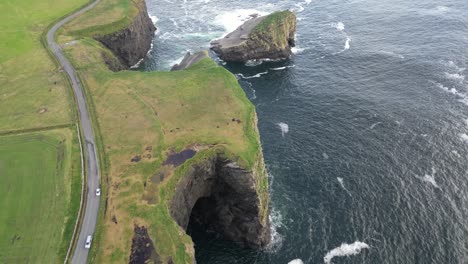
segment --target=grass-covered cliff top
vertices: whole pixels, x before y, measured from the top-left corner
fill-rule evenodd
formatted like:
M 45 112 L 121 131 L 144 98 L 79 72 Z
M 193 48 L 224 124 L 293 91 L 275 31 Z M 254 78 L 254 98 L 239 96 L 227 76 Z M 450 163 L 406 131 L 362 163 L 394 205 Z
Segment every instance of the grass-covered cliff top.
M 89 36 L 97 34 L 108 34 L 120 30 L 130 24 L 133 18 L 139 11 L 143 9 L 145 4 L 144 0 L 101 0 L 95 7 L 81 16 L 64 26 L 64 27 L 69 34 L 80 36 Z
M 296 32 L 296 15 L 292 12 L 288 10 L 283 11 L 277 11 L 268 15 L 254 28 L 250 34 L 251 39 L 265 39 L 265 36 L 268 36 L 273 43 L 277 43 L 284 47 L 288 44 L 287 40 L 291 32 Z
M 110 15 L 105 6 L 115 2 L 114 10 L 121 13 L 129 13 L 122 1 L 102 0 L 99 7 L 103 14 L 95 10 L 68 25 L 58 38 L 66 54 L 78 71 L 87 92 L 94 121 L 101 158 L 102 180 L 104 190 L 100 223 L 94 239 L 91 260 L 95 263 L 128 263 L 134 225 L 146 226 L 159 254 L 166 262 L 171 255 L 175 263 L 192 263 L 193 253 L 192 241 L 170 216 L 167 203 L 175 191 L 175 186 L 188 165 L 219 153 L 238 161 L 245 168 L 257 169 L 261 151 L 255 120 L 255 109 L 233 75 L 209 59 L 204 59 L 186 70 L 173 72 L 147 72 L 129 71 L 111 72 L 103 61 L 103 53 L 109 59 L 115 59 L 111 53 L 91 37 L 104 21 L 111 21 L 104 17 L 102 21 L 97 17 Z M 190 146 L 194 146 L 201 151 L 177 170 L 167 166 L 162 166 L 170 151 L 179 151 Z M 263 204 L 267 207 L 268 199 L 266 174 L 263 170 L 259 175 L 259 193 Z M 109 27 L 101 27 L 105 32 Z M 165 175 L 161 181 L 159 174 Z M 82 32 L 78 37 L 75 32 Z

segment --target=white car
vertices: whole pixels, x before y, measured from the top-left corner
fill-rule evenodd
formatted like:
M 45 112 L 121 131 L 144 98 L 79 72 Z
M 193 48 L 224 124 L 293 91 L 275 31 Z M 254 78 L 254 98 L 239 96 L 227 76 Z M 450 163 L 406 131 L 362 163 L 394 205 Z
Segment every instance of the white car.
M 102 189 L 98 188 L 96 190 L 96 196 L 100 196 L 101 194 L 101 190 Z
M 89 249 L 91 245 L 92 237 L 91 235 L 88 235 L 86 239 L 85 246 L 86 249 Z

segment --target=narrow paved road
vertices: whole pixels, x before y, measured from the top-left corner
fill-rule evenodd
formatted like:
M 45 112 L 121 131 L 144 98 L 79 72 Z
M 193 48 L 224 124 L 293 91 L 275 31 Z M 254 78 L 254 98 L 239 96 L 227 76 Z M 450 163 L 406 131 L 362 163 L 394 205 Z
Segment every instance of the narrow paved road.
M 66 23 L 92 8 L 101 0 L 96 1 L 65 18 L 53 26 L 47 34 L 47 38 L 48 46 L 70 78 L 78 107 L 79 116 L 84 139 L 84 147 L 87 169 L 87 197 L 86 204 L 84 208 L 84 216 L 80 232 L 72 260 L 72 264 L 79 264 L 87 262 L 89 250 L 84 248 L 85 240 L 88 235 L 93 235 L 95 230 L 99 209 L 100 199 L 94 194 L 99 185 L 100 180 L 99 165 L 95 141 L 90 115 L 88 111 L 86 99 L 83 89 L 76 72 L 71 64 L 64 55 L 60 46 L 55 41 L 54 37 L 58 29 Z

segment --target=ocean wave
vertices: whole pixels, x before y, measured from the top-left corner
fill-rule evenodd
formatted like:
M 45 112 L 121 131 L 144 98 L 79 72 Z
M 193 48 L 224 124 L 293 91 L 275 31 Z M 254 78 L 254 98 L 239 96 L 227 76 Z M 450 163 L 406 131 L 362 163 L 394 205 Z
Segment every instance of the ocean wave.
M 306 50 L 306 48 L 301 48 L 296 46 L 296 47 L 291 48 L 292 53 L 295 54 L 299 54 Z
M 151 15 L 150 18 L 155 26 L 156 24 L 159 20 L 159 18 L 157 16 L 153 15 Z
M 339 183 L 343 190 L 344 190 L 351 196 L 352 196 L 348 189 L 345 187 L 343 178 L 339 177 L 337 177 L 337 179 Z
M 283 238 L 279 232 L 278 234 L 278 228 L 280 228 L 283 224 L 283 218 L 280 212 L 278 211 L 273 207 L 269 216 L 270 224 L 271 222 L 270 229 L 270 242 L 266 248 L 267 251 L 271 252 L 275 252 L 281 248 L 283 240 Z
M 336 28 L 336 30 L 340 31 L 344 31 L 345 27 L 344 23 L 342 22 L 338 22 L 336 23 L 332 23 L 331 26 L 335 28 Z
M 329 159 L 329 157 L 327 153 L 323 152 L 322 155 L 322 156 L 325 160 Z
M 466 143 L 468 143 L 468 135 L 465 133 L 461 133 L 460 136 L 461 140 L 465 142 Z
M 222 26 L 225 30 L 225 34 L 223 37 L 227 34 L 235 30 L 246 21 L 252 18 L 252 15 L 257 14 L 261 16 L 267 15 L 269 13 L 254 9 L 236 9 L 216 15 L 214 19 L 214 23 L 219 26 Z
M 263 72 L 256 74 L 252 76 L 245 76 L 241 73 L 236 74 L 236 76 L 237 76 L 243 79 L 247 79 L 258 78 L 262 76 L 263 75 L 268 74 L 268 70 L 267 72 Z
M 452 73 L 445 72 L 445 77 L 448 79 L 454 80 L 459 82 L 463 82 L 465 78 L 465 76 L 461 74 L 457 73 L 452 74 Z
M 405 57 L 403 55 L 395 53 L 396 52 L 388 51 L 379 51 L 379 53 L 387 55 L 394 57 L 401 58 L 399 59 L 404 59 Z
M 344 48 L 344 50 L 346 50 L 350 49 L 350 45 L 351 39 L 348 37 L 347 36 Z
M 465 104 L 468 105 L 468 98 L 466 94 L 458 91 L 458 90 L 452 87 L 453 88 L 449 88 L 439 83 L 436 83 L 436 86 L 444 91 L 448 93 L 450 93 L 458 97 L 460 102 Z
M 436 171 L 434 167 L 432 167 L 432 174 L 425 174 L 423 177 L 417 176 L 417 178 L 425 182 L 429 183 L 435 187 L 436 188 L 440 188 L 436 182 L 435 177 L 435 175 Z
M 295 259 L 289 262 L 287 263 L 290 264 L 304 264 L 304 262 L 300 259 Z
M 363 242 L 357 241 L 353 242 L 355 243 L 349 244 L 344 243 L 339 247 L 335 248 L 327 253 L 325 257 L 324 258 L 324 262 L 328 264 L 333 262 L 330 261 L 335 257 L 346 256 L 356 255 L 360 253 L 362 249 L 368 249 L 369 245 Z
M 451 61 L 444 62 L 442 63 L 446 66 L 457 71 L 458 73 L 462 72 L 467 68 L 460 67 L 454 62 L 450 60 Z
M 285 134 L 289 132 L 289 128 L 288 124 L 281 122 L 276 124 L 279 126 L 279 127 L 281 131 L 283 138 L 285 135 Z
M 263 64 L 264 61 L 262 60 L 248 60 L 245 64 L 245 66 L 249 67 L 253 67 Z
M 296 66 L 294 65 L 289 65 L 291 66 L 287 66 L 272 68 L 269 69 L 275 71 L 279 71 L 289 68 L 293 68 Z

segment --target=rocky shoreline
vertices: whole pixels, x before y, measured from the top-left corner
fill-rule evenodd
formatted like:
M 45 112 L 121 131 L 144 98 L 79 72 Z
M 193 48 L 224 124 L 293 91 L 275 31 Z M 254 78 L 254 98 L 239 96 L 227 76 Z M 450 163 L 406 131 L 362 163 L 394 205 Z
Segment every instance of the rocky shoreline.
M 265 60 L 263 59 L 278 60 L 287 59 L 292 53 L 291 48 L 295 46 L 296 18 L 295 14 L 288 10 L 284 11 L 279 11 L 263 17 L 253 17 L 235 30 L 227 35 L 223 39 L 216 40 L 211 43 L 211 49 L 218 54 L 221 59 L 225 61 L 236 62 L 245 62 L 251 60 Z

